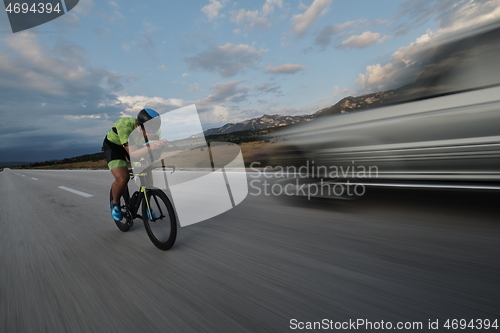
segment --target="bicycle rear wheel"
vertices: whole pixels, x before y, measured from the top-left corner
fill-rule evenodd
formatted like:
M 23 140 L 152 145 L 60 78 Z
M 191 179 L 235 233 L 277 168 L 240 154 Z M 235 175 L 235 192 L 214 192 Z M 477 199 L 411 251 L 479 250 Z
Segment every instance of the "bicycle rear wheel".
M 174 245 L 177 233 L 177 223 L 174 209 L 165 193 L 160 190 L 146 190 L 146 202 L 143 201 L 142 210 L 142 216 L 147 233 L 153 244 L 158 248 L 162 250 L 168 250 Z
M 129 210 L 127 207 L 127 203 L 129 200 L 129 196 L 128 189 L 125 194 L 121 197 L 120 202 L 120 208 L 122 212 L 124 218 L 120 221 L 113 220 L 119 229 L 120 230 L 124 232 L 128 231 L 133 225 L 133 220 Z M 110 192 L 110 202 L 113 200 L 112 193 L 111 189 Z M 126 197 L 127 199 L 123 198 Z

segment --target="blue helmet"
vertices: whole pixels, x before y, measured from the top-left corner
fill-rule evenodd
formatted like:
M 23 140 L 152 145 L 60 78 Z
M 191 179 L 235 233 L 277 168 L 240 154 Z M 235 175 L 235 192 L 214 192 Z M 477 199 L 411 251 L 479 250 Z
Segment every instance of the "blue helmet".
M 161 125 L 161 118 L 160 116 L 155 110 L 151 109 L 143 109 L 138 113 L 137 120 L 138 125 L 144 130 L 145 130 L 150 133 L 155 133 L 160 129 Z
M 151 109 L 144 109 L 140 111 L 137 116 L 138 125 L 141 125 L 154 118 L 159 117 L 159 115 L 155 110 Z

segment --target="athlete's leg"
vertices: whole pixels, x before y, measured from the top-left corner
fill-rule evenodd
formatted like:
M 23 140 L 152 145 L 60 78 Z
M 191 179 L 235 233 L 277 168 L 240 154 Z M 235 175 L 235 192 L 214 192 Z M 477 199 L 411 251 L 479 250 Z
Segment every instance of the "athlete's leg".
M 121 196 L 123 195 L 125 191 L 130 177 L 129 176 L 128 168 L 125 166 L 119 166 L 110 170 L 115 178 L 115 180 L 112 185 L 113 204 L 119 205 Z

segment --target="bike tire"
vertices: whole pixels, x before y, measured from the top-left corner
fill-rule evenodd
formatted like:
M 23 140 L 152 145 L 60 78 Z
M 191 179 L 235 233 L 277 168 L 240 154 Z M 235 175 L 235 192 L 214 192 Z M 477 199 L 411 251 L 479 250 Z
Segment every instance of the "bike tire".
M 120 221 L 113 220 L 120 231 L 125 232 L 129 230 L 133 225 L 133 220 L 129 210 L 126 205 L 126 201 L 123 196 L 122 196 L 120 200 L 120 207 L 123 215 L 123 219 Z M 112 194 L 112 190 L 110 190 L 110 203 L 113 199 Z
M 177 234 L 177 221 L 173 206 L 164 192 L 160 190 L 148 190 L 146 193 L 146 199 L 154 213 L 152 219 L 148 213 L 148 206 L 145 201 L 143 201 L 142 208 L 142 216 L 147 234 L 154 245 L 158 248 L 165 251 L 171 248 L 175 242 Z

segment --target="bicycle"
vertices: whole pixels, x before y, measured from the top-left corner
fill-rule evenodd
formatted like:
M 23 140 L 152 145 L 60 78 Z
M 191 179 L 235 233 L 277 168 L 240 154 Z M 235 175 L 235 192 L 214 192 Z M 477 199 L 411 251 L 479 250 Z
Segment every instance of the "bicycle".
M 133 225 L 133 219 L 140 218 L 143 220 L 146 231 L 150 239 L 155 246 L 162 250 L 168 250 L 174 245 L 177 234 L 177 221 L 174 209 L 166 194 L 161 189 L 155 188 L 151 188 L 148 179 L 147 174 L 156 168 L 172 168 L 175 172 L 175 166 L 162 166 L 154 167 L 153 166 L 146 168 L 141 174 L 134 174 L 132 170 L 128 170 L 132 180 L 136 175 L 140 181 L 140 190 L 134 192 L 130 198 L 128 184 L 126 190 L 120 201 L 120 207 L 122 211 L 123 217 L 122 221 L 114 221 L 121 232 L 127 232 Z M 137 214 L 142 203 L 142 215 Z M 112 199 L 112 193 L 110 189 L 110 202 Z

